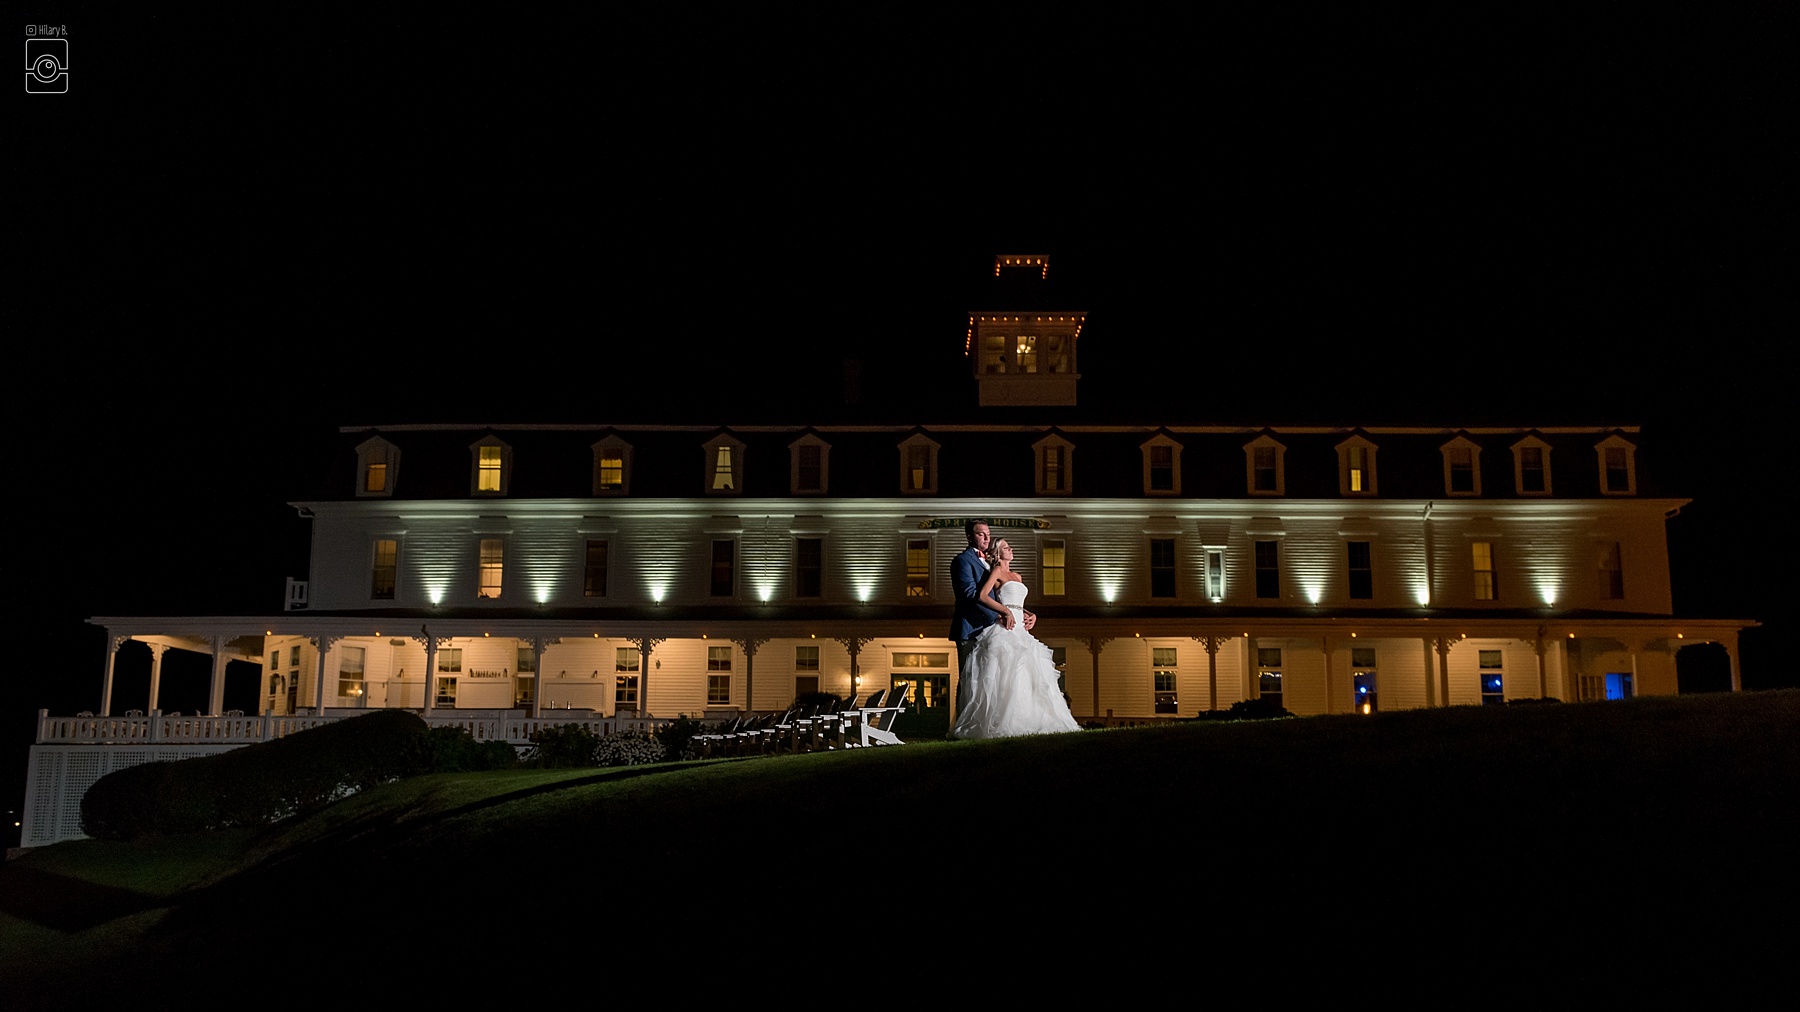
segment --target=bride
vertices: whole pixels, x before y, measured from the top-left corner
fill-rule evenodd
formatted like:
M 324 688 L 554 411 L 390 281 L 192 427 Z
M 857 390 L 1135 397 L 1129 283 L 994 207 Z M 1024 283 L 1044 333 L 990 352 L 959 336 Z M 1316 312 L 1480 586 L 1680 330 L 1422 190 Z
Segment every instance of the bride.
M 1061 692 L 1050 649 L 1026 630 L 1022 609 L 1028 592 L 1020 575 L 1011 569 L 1012 551 L 1005 539 L 997 539 L 988 553 L 992 566 L 979 591 L 980 603 L 1003 617 L 980 633 L 964 671 L 968 680 L 967 703 L 959 715 L 951 737 L 959 739 L 978 739 L 1080 730 Z

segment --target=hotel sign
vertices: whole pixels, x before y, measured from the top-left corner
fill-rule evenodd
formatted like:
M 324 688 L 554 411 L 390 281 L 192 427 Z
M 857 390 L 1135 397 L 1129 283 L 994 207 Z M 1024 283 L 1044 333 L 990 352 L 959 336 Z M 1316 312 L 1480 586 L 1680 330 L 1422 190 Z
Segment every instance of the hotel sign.
M 1047 529 L 1051 527 L 1050 521 L 1035 518 L 956 517 L 932 518 L 919 521 L 919 529 L 961 528 L 970 520 L 985 523 L 992 529 L 1008 528 L 1017 529 Z

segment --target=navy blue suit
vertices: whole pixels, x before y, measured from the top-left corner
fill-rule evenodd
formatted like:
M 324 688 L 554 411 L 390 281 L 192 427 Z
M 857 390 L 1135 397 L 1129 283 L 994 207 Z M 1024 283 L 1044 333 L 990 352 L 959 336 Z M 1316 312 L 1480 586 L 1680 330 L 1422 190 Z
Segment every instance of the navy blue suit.
M 979 591 L 989 572 L 977 548 L 971 545 L 953 559 L 951 565 L 951 582 L 955 601 L 949 637 L 957 643 L 959 669 L 956 697 L 959 711 L 967 704 L 967 685 L 966 672 L 966 660 L 975 638 L 988 626 L 999 621 L 1000 615 L 979 603 Z
M 950 638 L 960 643 L 975 638 L 985 627 L 999 620 L 999 614 L 978 603 L 980 588 L 988 573 L 988 568 L 983 562 L 977 549 L 971 545 L 956 556 L 951 562 L 951 583 L 955 601 L 950 634 Z

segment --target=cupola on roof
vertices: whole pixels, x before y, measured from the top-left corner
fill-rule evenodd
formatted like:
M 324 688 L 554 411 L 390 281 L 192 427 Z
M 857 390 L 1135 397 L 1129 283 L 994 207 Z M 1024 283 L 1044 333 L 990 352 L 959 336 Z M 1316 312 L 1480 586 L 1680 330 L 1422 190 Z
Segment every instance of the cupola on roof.
M 994 261 L 996 308 L 970 311 L 964 347 L 978 386 L 978 403 L 982 406 L 1075 406 L 1077 396 L 1077 342 L 1086 319 L 1086 312 L 1048 307 L 1043 301 L 1050 270 L 1050 256 L 1042 254 L 999 254 Z

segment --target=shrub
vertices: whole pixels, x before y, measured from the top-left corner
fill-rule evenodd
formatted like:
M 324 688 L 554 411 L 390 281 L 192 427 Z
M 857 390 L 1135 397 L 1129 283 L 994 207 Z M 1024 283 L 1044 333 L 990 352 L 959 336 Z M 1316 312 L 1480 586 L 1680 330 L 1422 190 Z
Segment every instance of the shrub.
M 430 728 L 418 738 L 409 762 L 409 774 L 453 772 L 469 772 L 512 768 L 520 764 L 520 759 L 514 747 L 505 741 L 491 740 L 479 743 L 465 727 L 438 725 Z
M 1195 715 L 1194 720 L 1261 720 L 1295 716 L 1274 700 L 1262 697 L 1232 703 L 1228 709 L 1204 711 Z
M 569 768 L 637 765 L 665 762 L 672 754 L 679 756 L 687 753 L 690 739 L 703 728 L 701 722 L 684 716 L 653 736 L 642 732 L 622 732 L 597 736 L 584 726 L 574 723 L 547 726 L 532 735 L 533 744 L 524 759 L 524 764 L 537 768 Z
M 691 747 L 691 738 L 707 729 L 706 725 L 699 720 L 680 714 L 677 719 L 656 732 L 655 736 L 664 749 L 664 757 L 666 761 L 677 761 L 700 758 L 698 752 Z
M 81 802 L 83 832 L 97 839 L 132 840 L 212 829 L 268 825 L 291 816 L 313 812 L 338 799 L 409 774 L 427 725 L 418 715 L 402 710 L 380 710 L 229 752 L 174 762 L 145 764 L 109 773 L 88 789 Z
M 575 768 L 599 765 L 595 753 L 601 739 L 584 726 L 572 723 L 544 726 L 531 735 L 532 746 L 527 750 L 523 760 L 526 765 L 536 768 Z
M 621 732 L 600 737 L 594 753 L 595 764 L 602 766 L 626 766 L 665 762 L 666 750 L 665 745 L 650 735 L 639 732 Z

